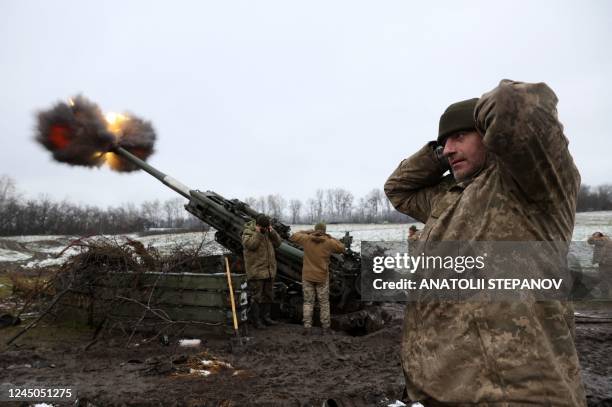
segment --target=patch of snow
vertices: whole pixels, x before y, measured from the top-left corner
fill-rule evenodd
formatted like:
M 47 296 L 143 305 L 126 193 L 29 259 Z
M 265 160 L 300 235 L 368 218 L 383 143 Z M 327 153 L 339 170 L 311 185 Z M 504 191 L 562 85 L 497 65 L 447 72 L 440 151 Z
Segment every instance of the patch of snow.
M 190 374 L 196 374 L 200 376 L 204 376 L 205 377 L 210 375 L 211 373 L 211 372 L 207 370 L 203 370 L 190 368 Z
M 229 363 L 222 361 L 218 361 L 202 359 L 201 364 L 206 367 L 219 366 L 231 369 L 233 369 L 233 367 Z
M 66 260 L 66 256 L 61 256 L 63 257 L 55 258 L 50 258 L 42 260 L 31 261 L 26 264 L 21 266 L 21 267 L 25 268 L 46 267 L 58 265 L 62 265 Z
M 199 347 L 201 344 L 201 340 L 199 339 L 183 339 L 179 340 L 179 346 L 184 347 Z
M 17 262 L 26 260 L 32 257 L 32 255 L 12 250 L 0 249 L 0 262 Z
M 60 245 L 52 246 L 52 247 L 35 244 L 29 244 L 28 243 L 27 248 L 35 252 L 49 254 L 54 255 L 59 253 L 63 250 L 65 249 L 66 245 Z
M 0 238 L 4 240 L 10 240 L 18 242 L 25 243 L 40 241 L 51 240 L 56 240 L 73 239 L 77 237 L 72 237 L 64 235 L 27 235 L 25 236 L 9 236 Z

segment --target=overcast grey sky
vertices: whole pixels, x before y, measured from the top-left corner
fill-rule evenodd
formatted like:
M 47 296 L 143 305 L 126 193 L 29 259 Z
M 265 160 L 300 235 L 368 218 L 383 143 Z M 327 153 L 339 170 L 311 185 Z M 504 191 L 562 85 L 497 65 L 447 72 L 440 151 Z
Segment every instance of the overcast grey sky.
M 317 188 L 344 187 L 359 197 L 374 187 L 380 188 L 399 161 L 436 136 L 439 115 L 450 102 L 482 95 L 504 78 L 547 82 L 559 96 L 559 115 L 584 184 L 612 183 L 612 162 L 609 157 L 612 143 L 612 1 L 474 1 L 420 2 L 396 1 L 50 1 L 0 0 L 0 173 L 14 177 L 20 189 L 33 198 L 43 193 L 53 198 L 106 206 L 157 198 L 166 199 L 176 195 L 145 173 L 119 174 L 104 168 L 92 170 L 53 162 L 49 153 L 33 142 L 34 112 L 80 92 L 108 111 L 130 111 L 152 121 L 159 138 L 150 163 L 192 187 L 213 190 L 231 199 L 280 192 L 286 199 L 311 197 Z

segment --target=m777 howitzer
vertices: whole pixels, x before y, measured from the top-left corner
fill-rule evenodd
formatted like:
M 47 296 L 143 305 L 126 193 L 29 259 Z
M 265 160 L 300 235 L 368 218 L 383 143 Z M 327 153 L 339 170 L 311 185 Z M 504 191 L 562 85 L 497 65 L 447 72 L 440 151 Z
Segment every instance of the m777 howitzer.
M 179 181 L 158 170 L 125 149 L 116 145 L 111 151 L 158 179 L 164 184 L 189 200 L 186 210 L 207 224 L 216 229 L 215 240 L 220 244 L 237 255 L 242 255 L 241 235 L 245 224 L 257 217 L 259 213 L 242 201 L 235 199 L 229 200 L 214 192 L 210 191 L 203 192 L 198 190 L 191 189 Z M 343 239 L 347 248 L 346 252 L 342 255 L 333 255 L 330 262 L 330 299 L 332 303 L 332 311 L 339 311 L 350 312 L 359 309 L 360 274 L 361 262 L 360 256 L 349 248 L 352 238 L 347 234 Z M 277 275 L 279 280 L 291 287 L 299 286 L 301 279 L 301 273 L 303 258 L 303 251 L 301 247 L 289 241 L 290 227 L 273 218 L 272 225 L 284 241 L 276 251 L 278 271 Z

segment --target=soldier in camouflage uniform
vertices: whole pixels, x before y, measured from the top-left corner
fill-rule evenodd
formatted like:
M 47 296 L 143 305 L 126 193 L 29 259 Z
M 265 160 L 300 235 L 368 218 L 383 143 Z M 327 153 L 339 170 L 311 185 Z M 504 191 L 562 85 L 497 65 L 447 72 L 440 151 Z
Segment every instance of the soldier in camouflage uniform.
M 612 240 L 607 236 L 600 232 L 595 232 L 589 237 L 587 241 L 589 245 L 593 245 L 593 253 L 592 264 L 598 264 L 598 279 L 602 298 L 612 298 Z
M 408 236 L 408 241 L 418 241 L 420 236 L 420 233 L 418 229 L 415 225 L 411 225 L 413 226 L 410 226 Z
M 304 334 L 310 334 L 312 323 L 312 318 L 315 301 L 315 295 L 319 302 L 321 325 L 323 334 L 330 333 L 329 274 L 329 266 L 330 256 L 334 253 L 340 253 L 344 252 L 345 248 L 343 244 L 326 233 L 326 227 L 324 223 L 318 223 L 312 231 L 301 231 L 296 233 L 291 236 L 290 240 L 299 244 L 304 247 L 304 255 L 302 275 L 303 297 L 303 314 Z
M 429 143 L 401 163 L 385 183 L 385 193 L 398 210 L 424 223 L 419 241 L 571 241 L 580 176 L 568 149 L 568 144 L 556 111 L 557 97 L 545 83 L 531 84 L 503 80 L 496 88 L 479 98 L 452 104 L 441 117 L 438 141 Z M 491 406 L 526 405 L 585 406 L 586 402 L 574 340 L 572 306 L 562 301 L 471 302 L 413 302 L 406 307 L 402 345 L 402 359 L 408 399 L 427 405 L 472 405 Z M 444 176 L 449 164 L 452 174 Z M 439 146 L 444 146 L 441 156 Z
M 243 253 L 247 277 L 247 284 L 250 297 L 250 310 L 249 321 L 257 328 L 261 328 L 263 323 L 267 325 L 274 325 L 278 323 L 271 318 L 271 307 L 274 300 L 273 286 L 277 270 L 275 251 L 281 244 L 282 240 L 270 223 L 270 219 L 265 215 L 259 215 L 256 220 L 246 224 L 242 234 Z
M 418 241 L 420 237 L 420 232 L 416 226 L 412 225 L 409 229 L 408 238 L 407 236 L 408 244 L 408 253 L 410 254 L 414 254 L 413 252 L 413 248 L 414 242 Z

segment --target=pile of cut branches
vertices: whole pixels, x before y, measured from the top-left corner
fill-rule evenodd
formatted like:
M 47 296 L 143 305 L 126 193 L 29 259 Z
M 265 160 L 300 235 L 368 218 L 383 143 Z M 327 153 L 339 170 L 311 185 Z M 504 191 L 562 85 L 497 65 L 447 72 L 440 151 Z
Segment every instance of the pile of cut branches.
M 35 321 L 26 327 L 22 333 L 34 326 L 46 315 L 56 316 L 61 315 L 61 307 L 57 305 L 64 296 L 71 295 L 80 298 L 89 305 L 88 323 L 96 328 L 96 337 L 103 328 L 118 329 L 129 336 L 128 344 L 138 328 L 143 328 L 145 317 L 157 319 L 156 327 L 163 326 L 167 328 L 176 324 L 190 323 L 192 321 L 173 321 L 163 310 L 155 308 L 155 295 L 157 283 L 163 274 L 189 271 L 194 272 L 202 272 L 202 256 L 204 240 L 195 248 L 174 247 L 168 255 L 162 255 L 152 246 L 146 247 L 139 241 L 128 238 L 110 238 L 97 236 L 93 238 L 82 238 L 71 243 L 68 247 L 76 247 L 80 250 L 46 278 L 45 283 L 33 286 L 27 291 L 28 299 L 18 314 L 23 314 L 33 303 L 32 298 L 42 299 L 43 308 L 39 302 L 38 308 L 44 310 Z M 113 311 L 125 303 L 140 308 L 142 312 L 139 316 L 130 318 L 116 318 Z M 156 272 L 156 280 L 151 285 L 151 278 L 145 286 L 142 277 L 145 272 Z M 49 292 L 51 286 L 55 290 L 55 296 L 41 296 L 43 290 Z M 159 329 L 157 335 L 163 332 Z

